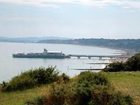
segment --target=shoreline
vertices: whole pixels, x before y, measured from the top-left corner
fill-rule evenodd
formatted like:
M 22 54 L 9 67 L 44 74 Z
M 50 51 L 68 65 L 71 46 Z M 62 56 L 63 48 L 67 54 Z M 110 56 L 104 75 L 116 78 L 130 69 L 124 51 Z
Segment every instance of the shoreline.
M 39 42 L 20 42 L 6 41 L 0 41 L 0 43 L 22 43 L 27 44 L 28 43 L 41 44 L 63 44 L 72 45 L 85 46 L 93 47 L 106 48 L 114 50 L 119 50 L 125 53 L 125 54 L 129 53 L 134 55 L 134 54 L 138 52 L 130 49 L 117 48 L 111 47 L 102 46 L 92 45 L 79 44 L 71 43 L 53 43 L 49 42 L 51 43 L 47 42 L 46 43 L 44 42 L 45 43 Z M 133 53 L 132 54 L 132 52 L 133 52 Z

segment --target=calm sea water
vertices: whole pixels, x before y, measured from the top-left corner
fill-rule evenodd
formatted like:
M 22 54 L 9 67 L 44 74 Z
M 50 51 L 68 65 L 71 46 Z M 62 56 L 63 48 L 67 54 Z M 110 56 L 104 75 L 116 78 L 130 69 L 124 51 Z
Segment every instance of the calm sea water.
M 74 70 L 77 69 L 98 68 L 102 68 L 106 66 L 104 65 L 92 65 L 88 63 L 99 62 L 108 62 L 108 60 L 100 60 L 96 58 L 90 59 L 86 58 L 76 59 L 78 58 L 66 59 L 48 59 L 22 58 L 13 58 L 12 55 L 14 53 L 25 52 L 23 53 L 34 52 L 42 52 L 44 48 L 48 49 L 48 51 L 61 51 L 66 54 L 73 54 L 100 55 L 114 55 L 123 51 L 111 49 L 105 48 L 96 47 L 86 46 L 75 45 L 61 44 L 46 44 L 28 43 L 2 43 L 1 41 L 0 46 L 0 82 L 4 80 L 6 81 L 12 78 L 12 77 L 32 68 L 35 68 L 43 66 L 43 67 L 54 66 L 62 73 L 64 72 L 65 73 L 71 76 L 72 76 L 76 75 L 82 71 L 78 70 Z

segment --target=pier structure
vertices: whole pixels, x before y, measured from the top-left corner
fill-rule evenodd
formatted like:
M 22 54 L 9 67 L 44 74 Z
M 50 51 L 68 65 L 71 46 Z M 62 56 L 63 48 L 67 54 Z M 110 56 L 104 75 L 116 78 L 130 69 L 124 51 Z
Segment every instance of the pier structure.
M 122 55 L 81 55 L 72 54 L 68 55 L 70 58 L 75 57 L 79 59 L 83 57 L 86 58 L 90 59 L 93 58 L 99 58 L 100 60 L 104 58 L 115 59 L 128 59 L 129 57 L 130 56 Z

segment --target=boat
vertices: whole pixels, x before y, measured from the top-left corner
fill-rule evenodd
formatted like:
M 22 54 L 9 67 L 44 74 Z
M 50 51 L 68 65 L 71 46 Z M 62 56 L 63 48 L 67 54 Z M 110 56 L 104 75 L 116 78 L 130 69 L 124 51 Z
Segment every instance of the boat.
M 68 55 L 63 54 L 65 53 L 59 52 L 48 52 L 48 50 L 44 49 L 45 50 L 41 53 L 30 53 L 24 54 L 26 53 L 21 53 L 13 54 L 13 57 L 16 58 L 52 58 L 59 59 L 70 58 L 70 56 Z

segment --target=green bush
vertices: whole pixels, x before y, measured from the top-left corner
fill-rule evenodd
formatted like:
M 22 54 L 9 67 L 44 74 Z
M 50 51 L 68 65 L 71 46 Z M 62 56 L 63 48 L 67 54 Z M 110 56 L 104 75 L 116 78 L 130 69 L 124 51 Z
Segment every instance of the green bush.
M 125 62 L 126 68 L 126 70 L 131 71 L 140 71 L 140 53 L 138 54 L 137 54 L 134 56 L 133 56 L 130 58 Z
M 89 101 L 91 98 L 91 91 L 95 88 L 93 87 L 100 86 L 108 86 L 109 84 L 108 80 L 107 79 L 104 74 L 100 73 L 94 73 L 87 71 L 89 72 L 82 72 L 78 77 L 76 84 L 76 93 L 78 97 L 79 95 L 79 105 L 86 105 Z
M 105 75 L 101 73 L 83 72 L 74 79 L 73 79 L 68 82 L 61 82 L 52 84 L 51 88 L 50 89 L 48 94 L 47 92 L 47 95 L 40 99 L 41 98 L 38 98 L 32 102 L 32 100 L 30 103 L 36 103 L 31 105 L 132 105 L 133 103 L 132 97 L 123 95 L 121 93 L 117 92 L 115 92 L 113 88 L 112 88 Z M 40 104 L 35 104 L 38 103 Z M 29 105 L 31 104 L 27 104 Z
M 90 102 L 90 105 L 133 105 L 133 101 L 131 97 L 130 96 L 126 96 L 122 94 L 119 92 L 115 92 L 113 89 L 99 86 L 99 87 L 94 88 L 94 90 L 92 92 L 92 98 Z
M 38 86 L 42 84 L 48 84 L 58 80 L 59 76 L 57 75 L 59 74 L 55 69 L 54 67 L 45 68 L 41 67 L 40 68 L 32 70 L 30 70 L 26 72 L 20 74 L 20 75 L 13 78 L 8 82 L 7 83 L 3 82 L 3 84 L 1 86 L 1 90 L 4 91 L 11 91 L 22 90 L 34 87 L 34 86 Z
M 112 63 L 106 66 L 107 67 L 103 70 L 106 71 L 111 72 L 115 72 L 124 71 L 125 69 L 125 65 L 121 62 L 116 62 Z
M 41 68 L 43 67 L 36 69 L 32 71 L 28 72 L 35 82 L 37 84 L 43 84 L 50 83 L 57 80 L 58 78 L 58 72 L 54 70 L 56 69 L 52 67 L 46 68 Z
M 93 73 L 89 71 L 84 72 L 80 73 L 80 75 L 78 77 L 78 82 L 84 83 L 87 82 L 91 85 L 105 85 L 109 84 L 108 80 L 105 75 L 104 73 Z
M 110 63 L 112 64 L 107 65 L 103 71 L 108 72 L 112 72 L 127 71 L 140 71 L 140 53 L 139 53 L 135 55 L 130 58 L 125 62 L 124 63 L 120 62 Z
M 69 76 L 68 76 L 64 73 L 61 75 L 60 75 L 57 81 L 58 82 L 62 83 L 61 82 L 67 83 L 70 79 Z

